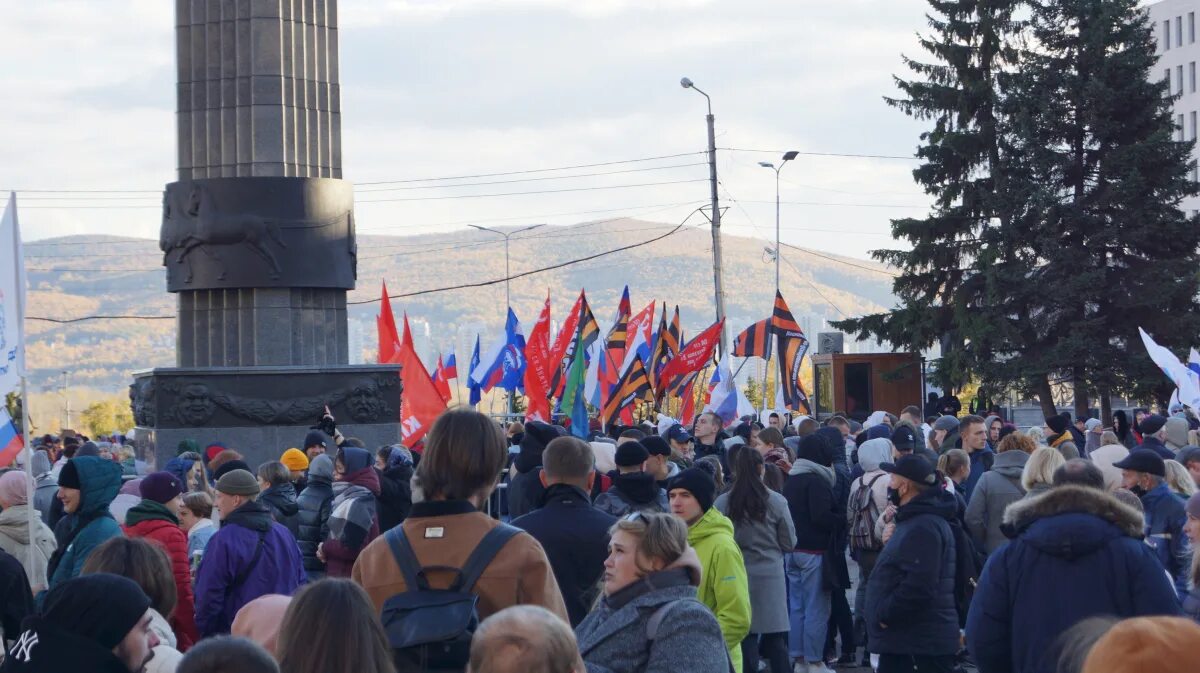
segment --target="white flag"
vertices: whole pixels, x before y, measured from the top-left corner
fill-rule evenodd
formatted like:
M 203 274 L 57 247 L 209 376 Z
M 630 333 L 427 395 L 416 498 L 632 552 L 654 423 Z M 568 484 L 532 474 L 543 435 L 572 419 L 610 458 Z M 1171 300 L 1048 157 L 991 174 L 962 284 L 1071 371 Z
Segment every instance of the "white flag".
M 1192 371 L 1186 366 L 1169 350 L 1157 344 L 1152 337 L 1139 327 L 1139 331 L 1149 356 L 1164 373 L 1177 387 L 1179 401 L 1194 409 L 1200 408 L 1200 384 Z
M 0 397 L 18 388 L 21 374 L 24 370 L 24 352 L 23 327 L 25 296 L 25 275 L 17 215 L 16 194 L 11 193 L 0 224 Z

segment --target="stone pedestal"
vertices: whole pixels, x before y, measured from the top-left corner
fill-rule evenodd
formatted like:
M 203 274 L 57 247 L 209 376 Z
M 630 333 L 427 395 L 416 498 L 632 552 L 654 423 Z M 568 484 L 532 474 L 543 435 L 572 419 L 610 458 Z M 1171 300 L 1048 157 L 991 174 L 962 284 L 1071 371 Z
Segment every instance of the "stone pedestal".
M 371 449 L 400 441 L 398 422 L 401 391 L 397 369 L 391 366 L 367 365 L 324 367 L 166 368 L 137 372 L 129 391 L 135 418 L 139 455 L 160 468 L 176 454 L 176 447 L 182 439 L 195 439 L 201 446 L 218 441 L 243 454 L 252 468 L 267 460 L 277 460 L 286 448 L 302 448 L 305 433 L 321 418 L 327 405 L 345 437 L 358 437 Z

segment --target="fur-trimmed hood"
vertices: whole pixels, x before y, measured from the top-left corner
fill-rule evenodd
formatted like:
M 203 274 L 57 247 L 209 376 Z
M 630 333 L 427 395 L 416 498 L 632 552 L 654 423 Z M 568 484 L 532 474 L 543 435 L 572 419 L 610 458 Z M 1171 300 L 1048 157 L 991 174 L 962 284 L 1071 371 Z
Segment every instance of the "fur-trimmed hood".
M 1012 503 L 1006 510 L 1003 517 L 1003 527 L 1009 538 L 1022 535 L 1035 524 L 1055 516 L 1067 514 L 1080 514 L 1092 516 L 1110 524 L 1123 535 L 1139 539 L 1143 537 L 1144 525 L 1143 515 L 1134 508 L 1122 503 L 1106 492 L 1080 485 L 1064 485 L 1051 488 L 1042 495 Z

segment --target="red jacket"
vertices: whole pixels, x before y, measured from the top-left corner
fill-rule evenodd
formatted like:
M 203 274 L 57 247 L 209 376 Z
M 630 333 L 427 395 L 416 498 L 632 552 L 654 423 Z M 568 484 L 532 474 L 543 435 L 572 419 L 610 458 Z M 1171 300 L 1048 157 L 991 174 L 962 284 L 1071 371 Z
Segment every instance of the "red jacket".
M 161 519 L 150 519 L 122 527 L 127 537 L 148 539 L 163 548 L 171 562 L 177 589 L 177 604 L 169 620 L 177 640 L 177 650 L 184 652 L 200 639 L 195 622 L 194 600 L 187 547 L 187 536 L 177 524 Z

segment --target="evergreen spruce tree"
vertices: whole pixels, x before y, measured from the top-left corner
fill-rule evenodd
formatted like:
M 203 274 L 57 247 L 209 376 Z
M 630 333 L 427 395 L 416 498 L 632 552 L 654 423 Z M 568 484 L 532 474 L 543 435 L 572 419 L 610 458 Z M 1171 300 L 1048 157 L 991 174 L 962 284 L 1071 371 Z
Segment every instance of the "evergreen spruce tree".
M 1192 175 L 1190 152 L 1193 142 L 1178 142 L 1167 85 L 1155 79 L 1155 44 L 1146 12 L 1133 0 L 1048 0 L 1032 5 L 1029 44 L 1005 107 L 1013 115 L 1015 148 L 1029 189 L 1028 206 L 1013 227 L 1016 236 L 1029 238 L 1036 253 L 1029 273 L 1042 290 L 1034 304 L 1031 327 L 1046 337 L 1036 350 L 1024 349 L 1022 366 L 1061 372 L 1074 383 L 1076 415 L 1086 414 L 1092 394 L 1099 394 L 1107 418 L 1110 392 L 1125 391 L 1143 400 L 1152 393 L 1161 398 L 1165 380 L 1146 355 L 1136 328 L 1143 327 L 1165 346 L 1186 347 L 1200 330 L 1199 304 L 1200 226 L 1179 209 L 1180 199 L 1198 193 Z
M 903 350 L 922 351 L 940 342 L 943 354 L 933 381 L 945 388 L 958 388 L 977 373 L 978 361 L 971 348 L 980 327 L 963 298 L 964 286 L 972 282 L 981 234 L 1002 209 L 997 195 L 1003 192 L 1002 130 L 999 119 L 1000 75 L 1016 55 L 1009 42 L 1018 27 L 1012 16 L 1022 0 L 929 0 L 931 11 L 927 18 L 931 33 L 919 41 L 929 57 L 928 62 L 905 58 L 905 64 L 918 78 L 895 80 L 904 97 L 884 100 L 912 117 L 931 122 L 932 129 L 922 134 L 917 156 L 924 161 L 914 172 L 914 178 L 935 201 L 928 217 L 899 219 L 892 222 L 893 237 L 910 242 L 912 250 L 876 250 L 873 256 L 902 270 L 892 289 L 902 304 L 892 311 L 834 323 L 837 328 L 857 334 L 859 339 L 877 338 Z

